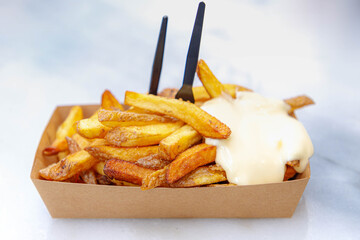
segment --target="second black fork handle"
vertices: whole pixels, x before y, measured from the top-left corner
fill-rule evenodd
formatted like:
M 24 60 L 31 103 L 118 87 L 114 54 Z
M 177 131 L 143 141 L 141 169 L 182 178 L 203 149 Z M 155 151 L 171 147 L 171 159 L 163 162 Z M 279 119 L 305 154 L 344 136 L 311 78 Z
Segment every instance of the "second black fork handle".
M 194 102 L 194 98 L 192 92 L 192 87 L 196 70 L 198 60 L 201 38 L 202 31 L 204 16 L 205 6 L 204 2 L 200 2 L 198 8 L 191 39 L 187 56 L 184 74 L 183 85 L 179 92 L 177 93 L 176 97 L 177 99 L 181 98 L 186 101 Z M 189 92 L 189 89 L 191 89 L 191 94 L 182 94 L 182 90 Z
M 164 51 L 166 35 L 168 17 L 164 16 L 162 20 L 157 46 L 153 63 L 153 66 L 151 76 L 151 80 L 149 90 L 149 94 L 157 95 L 158 88 L 159 82 L 162 66 Z

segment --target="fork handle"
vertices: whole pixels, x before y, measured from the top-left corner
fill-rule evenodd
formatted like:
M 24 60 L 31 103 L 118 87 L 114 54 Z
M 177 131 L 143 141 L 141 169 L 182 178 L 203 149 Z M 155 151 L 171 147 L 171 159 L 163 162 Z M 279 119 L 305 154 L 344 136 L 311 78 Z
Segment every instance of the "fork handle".
M 191 39 L 188 52 L 187 57 L 184 74 L 183 85 L 188 85 L 192 86 L 193 84 L 195 74 L 198 60 L 200 44 L 202 32 L 203 23 L 205 7 L 205 3 L 204 2 L 200 2 L 199 4 L 195 22 L 194 25 Z

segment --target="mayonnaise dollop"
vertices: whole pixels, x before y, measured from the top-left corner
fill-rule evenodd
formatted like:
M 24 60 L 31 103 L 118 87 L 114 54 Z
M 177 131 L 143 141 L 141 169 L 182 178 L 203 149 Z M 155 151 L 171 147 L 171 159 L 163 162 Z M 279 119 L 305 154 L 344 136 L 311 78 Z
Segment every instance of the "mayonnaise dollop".
M 309 158 L 312 156 L 314 150 L 310 137 L 302 124 L 294 118 L 288 115 L 289 106 L 284 101 L 266 98 L 256 93 L 250 92 L 238 92 L 236 99 L 229 98 L 222 96 L 208 101 L 203 104 L 201 108 L 221 121 L 230 127 L 232 133 L 228 139 L 220 140 L 207 138 L 205 143 L 217 146 L 217 150 L 216 163 L 220 165 L 226 171 L 227 177 L 229 182 L 239 185 L 245 185 L 269 183 L 282 182 L 284 177 L 286 162 L 294 160 L 300 160 L 300 165 L 294 168 L 298 172 L 303 172 L 307 166 Z

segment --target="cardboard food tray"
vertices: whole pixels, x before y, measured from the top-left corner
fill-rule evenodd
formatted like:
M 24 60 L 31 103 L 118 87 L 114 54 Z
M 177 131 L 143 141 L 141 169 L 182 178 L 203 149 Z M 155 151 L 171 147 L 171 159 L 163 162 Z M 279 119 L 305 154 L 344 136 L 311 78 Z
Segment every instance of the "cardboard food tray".
M 52 142 L 57 128 L 66 117 L 72 106 L 59 106 L 55 110 L 41 138 L 35 157 L 31 173 L 31 178 L 52 217 L 57 218 L 279 218 L 292 216 L 310 178 L 310 167 L 308 166 L 304 173 L 298 174 L 297 179 L 280 183 L 264 184 L 244 186 L 230 186 L 183 188 L 156 188 L 151 190 L 143 191 L 139 187 L 104 185 L 95 185 L 49 181 L 41 179 L 39 175 L 39 170 L 58 160 L 56 156 L 47 158 L 42 155 L 42 150 Z M 83 105 L 84 116 L 88 118 L 99 106 L 97 105 Z

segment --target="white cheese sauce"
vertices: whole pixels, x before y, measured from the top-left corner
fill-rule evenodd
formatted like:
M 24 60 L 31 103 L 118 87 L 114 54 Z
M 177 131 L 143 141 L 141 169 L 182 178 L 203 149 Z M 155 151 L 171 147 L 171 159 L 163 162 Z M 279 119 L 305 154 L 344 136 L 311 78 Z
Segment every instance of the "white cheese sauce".
M 288 113 L 290 106 L 281 100 L 266 98 L 256 93 L 250 92 L 238 92 L 236 99 L 228 98 L 224 96 L 213 99 L 204 103 L 201 108 L 221 121 L 231 128 L 232 133 L 229 138 L 223 140 L 206 138 L 206 143 L 217 146 L 217 150 L 216 163 L 220 165 L 226 171 L 227 177 L 229 182 L 239 185 L 245 185 L 269 183 L 282 182 L 284 177 L 286 162 L 294 160 L 300 160 L 300 166 L 294 167 L 297 172 L 304 171 L 313 152 L 313 146 L 310 137 L 302 124 L 294 118 L 289 116 Z

